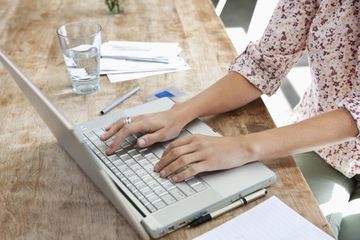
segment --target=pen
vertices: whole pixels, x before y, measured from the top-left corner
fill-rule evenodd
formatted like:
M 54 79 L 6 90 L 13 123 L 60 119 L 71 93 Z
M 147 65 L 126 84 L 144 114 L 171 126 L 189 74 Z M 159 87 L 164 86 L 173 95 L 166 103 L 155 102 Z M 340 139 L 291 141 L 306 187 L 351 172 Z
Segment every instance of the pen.
M 188 226 L 190 228 L 197 226 L 201 224 L 209 221 L 231 210 L 244 205 L 248 203 L 266 195 L 267 191 L 266 189 L 262 189 L 243 197 L 242 197 L 238 200 L 212 213 L 208 213 L 197 218 L 192 221 Z
M 138 91 L 141 89 L 139 88 L 141 87 L 137 86 L 130 91 L 124 95 L 117 99 L 112 103 L 108 106 L 101 110 L 100 113 L 101 114 L 103 115 L 107 113 L 130 97 Z

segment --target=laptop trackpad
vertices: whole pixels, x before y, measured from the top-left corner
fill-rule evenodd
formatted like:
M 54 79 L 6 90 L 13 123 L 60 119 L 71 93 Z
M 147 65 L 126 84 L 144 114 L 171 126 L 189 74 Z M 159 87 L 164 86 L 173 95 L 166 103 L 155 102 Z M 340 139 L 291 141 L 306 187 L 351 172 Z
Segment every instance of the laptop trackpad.
M 269 186 L 275 179 L 275 174 L 263 164 L 259 162 L 254 162 L 237 168 L 226 170 L 219 171 L 215 173 L 205 174 L 199 176 L 206 181 L 214 190 L 224 197 L 228 197 L 236 193 L 240 193 L 241 195 L 245 195 L 262 188 Z

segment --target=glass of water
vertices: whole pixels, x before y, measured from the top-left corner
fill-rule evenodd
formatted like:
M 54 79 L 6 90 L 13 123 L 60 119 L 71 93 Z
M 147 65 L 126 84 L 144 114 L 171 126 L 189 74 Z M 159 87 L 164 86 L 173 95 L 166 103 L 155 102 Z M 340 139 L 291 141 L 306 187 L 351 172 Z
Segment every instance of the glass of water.
M 100 88 L 99 79 L 100 58 L 101 32 L 102 28 L 99 24 L 88 22 L 76 22 L 63 25 L 58 28 L 57 33 L 69 77 L 72 84 L 73 92 L 79 94 L 86 94 L 95 92 Z

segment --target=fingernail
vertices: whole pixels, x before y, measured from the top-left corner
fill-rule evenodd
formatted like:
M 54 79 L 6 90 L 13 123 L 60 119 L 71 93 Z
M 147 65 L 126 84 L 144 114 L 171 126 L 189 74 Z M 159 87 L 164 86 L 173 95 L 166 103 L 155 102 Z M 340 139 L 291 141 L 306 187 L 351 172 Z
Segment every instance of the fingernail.
M 177 176 L 173 176 L 172 179 L 175 183 L 176 182 L 179 180 L 179 177 Z
M 165 177 L 166 173 L 163 169 L 160 173 L 161 178 L 162 177 Z
M 144 147 L 145 145 L 145 140 L 141 138 L 137 140 L 137 144 L 141 147 Z
M 154 169 L 155 172 L 158 172 L 159 171 L 159 167 L 158 164 L 155 164 Z
M 112 154 L 112 150 L 110 148 L 106 150 L 106 153 L 107 155 L 111 155 Z

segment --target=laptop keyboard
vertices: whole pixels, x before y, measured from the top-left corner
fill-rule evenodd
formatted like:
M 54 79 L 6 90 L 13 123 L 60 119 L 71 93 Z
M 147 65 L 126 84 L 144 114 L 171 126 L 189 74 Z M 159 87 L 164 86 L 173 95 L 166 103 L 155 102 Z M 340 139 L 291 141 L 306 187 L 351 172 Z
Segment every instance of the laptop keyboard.
M 158 143 L 146 148 L 139 148 L 135 147 L 136 140 L 142 134 L 136 134 L 127 138 L 124 142 L 114 154 L 110 156 L 105 155 L 105 151 L 112 142 L 113 137 L 104 142 L 99 139 L 105 132 L 102 128 L 90 131 L 83 132 L 86 138 L 85 142 L 89 147 L 113 173 L 144 206 L 151 212 L 155 212 L 167 206 L 184 199 L 192 195 L 207 189 L 208 187 L 203 180 L 197 177 L 192 178 L 180 183 L 174 183 L 170 177 L 166 178 L 161 178 L 158 173 L 153 171 L 154 166 L 159 160 L 164 150 L 169 143 L 162 144 Z M 183 130 L 179 137 L 185 136 L 189 134 L 186 130 Z

